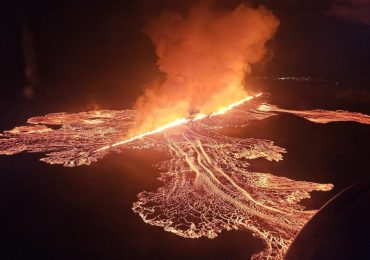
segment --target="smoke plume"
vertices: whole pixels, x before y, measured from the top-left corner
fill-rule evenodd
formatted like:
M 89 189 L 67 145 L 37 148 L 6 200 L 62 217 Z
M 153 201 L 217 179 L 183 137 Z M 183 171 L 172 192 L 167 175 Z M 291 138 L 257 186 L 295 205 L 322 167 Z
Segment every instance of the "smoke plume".
M 130 135 L 148 131 L 182 117 L 187 117 L 197 113 L 209 114 L 231 103 L 245 98 L 247 94 L 244 85 L 245 78 L 251 71 L 251 65 L 260 62 L 266 54 L 266 44 L 273 36 L 279 24 L 278 20 L 271 12 L 262 6 L 255 8 L 244 5 L 240 5 L 232 10 L 222 10 L 215 8 L 210 1 L 199 3 L 183 15 L 175 12 L 165 11 L 158 17 L 151 20 L 144 29 L 145 34 L 153 41 L 158 59 L 157 63 L 160 71 L 164 73 L 166 79 L 159 83 L 153 83 L 137 101 L 135 105 L 137 112 L 136 127 L 130 131 Z

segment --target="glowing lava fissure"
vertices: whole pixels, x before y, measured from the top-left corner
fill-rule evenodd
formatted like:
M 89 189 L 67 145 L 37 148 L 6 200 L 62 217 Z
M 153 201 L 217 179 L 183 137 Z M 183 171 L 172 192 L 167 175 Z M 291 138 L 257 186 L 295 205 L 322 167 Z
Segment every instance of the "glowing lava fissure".
M 50 164 L 61 164 L 67 167 L 91 164 L 113 151 L 119 152 L 125 149 L 155 149 L 168 153 L 168 160 L 161 162 L 156 165 L 161 171 L 160 179 L 164 184 L 155 191 L 144 191 L 138 195 L 138 201 L 133 204 L 133 209 L 146 223 L 162 227 L 167 231 L 188 238 L 215 237 L 224 230 L 248 230 L 265 243 L 265 249 L 255 254 L 253 259 L 282 259 L 289 245 L 306 222 L 316 213 L 312 210 L 306 210 L 299 202 L 305 198 L 310 198 L 310 191 L 329 191 L 333 185 L 300 181 L 249 170 L 249 161 L 260 157 L 270 161 L 282 161 L 285 149 L 275 145 L 272 141 L 254 138 L 241 139 L 222 135 L 218 129 L 228 126 L 245 126 L 252 121 L 261 120 L 278 115 L 274 112 L 291 113 L 317 123 L 350 120 L 368 124 L 369 116 L 352 112 L 318 110 L 306 111 L 286 110 L 264 103 L 265 99 L 258 94 L 258 98 L 252 98 L 232 104 L 227 109 L 219 111 L 209 116 L 195 116 L 185 121 L 176 121 L 171 125 L 128 141 L 122 139 L 133 125 L 136 114 L 134 110 L 102 110 L 69 114 L 65 113 L 57 113 L 39 117 L 29 118 L 27 126 L 18 127 L 0 134 L 0 154 L 10 155 L 22 152 L 42 152 L 47 155 L 41 160 Z
M 254 99 L 252 98 L 260 97 L 263 93 L 259 93 L 253 96 L 247 96 L 247 97 L 243 99 L 233 103 L 225 107 L 223 107 L 217 111 L 208 115 L 199 113 L 197 114 L 192 118 L 178 118 L 175 120 L 159 127 L 153 130 L 145 132 L 115 143 L 111 145 L 107 145 L 103 147 L 98 149 L 97 152 L 121 145 L 123 145 L 131 142 L 145 137 L 151 135 L 159 133 L 169 128 L 170 128 L 191 122 L 194 122 L 203 119 L 207 117 L 212 117 L 218 115 L 224 114 L 230 110 L 242 104 L 247 101 Z

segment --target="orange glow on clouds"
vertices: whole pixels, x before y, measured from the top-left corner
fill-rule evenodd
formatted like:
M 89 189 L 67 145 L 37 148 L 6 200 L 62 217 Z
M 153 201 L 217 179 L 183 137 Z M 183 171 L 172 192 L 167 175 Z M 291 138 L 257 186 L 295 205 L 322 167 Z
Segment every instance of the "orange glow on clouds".
M 278 20 L 271 12 L 262 6 L 255 8 L 241 4 L 230 11 L 213 6 L 212 1 L 201 1 L 184 14 L 168 11 L 163 12 L 159 17 L 151 19 L 144 29 L 145 34 L 149 36 L 154 44 L 158 59 L 157 64 L 159 69 L 165 76 L 163 81 L 147 87 L 144 93 L 137 101 L 134 107 L 137 113 L 134 125 L 128 134 L 129 138 L 158 128 L 179 119 L 193 117 L 202 118 L 202 115 L 221 114 L 226 111 L 229 105 L 242 100 L 249 96 L 246 88 L 246 76 L 250 74 L 252 65 L 261 62 L 267 54 L 266 43 L 272 38 L 279 24 Z

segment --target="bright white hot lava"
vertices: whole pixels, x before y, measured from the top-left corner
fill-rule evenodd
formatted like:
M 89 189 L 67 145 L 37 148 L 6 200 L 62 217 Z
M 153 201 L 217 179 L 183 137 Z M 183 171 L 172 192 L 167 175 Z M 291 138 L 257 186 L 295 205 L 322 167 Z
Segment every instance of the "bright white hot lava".
M 162 227 L 167 231 L 188 238 L 196 238 L 203 237 L 214 238 L 222 231 L 236 229 L 249 231 L 266 243 L 264 250 L 255 254 L 253 259 L 282 259 L 289 245 L 306 222 L 316 213 L 312 210 L 306 210 L 299 202 L 305 198 L 309 198 L 311 191 L 329 191 L 333 185 L 293 180 L 268 173 L 256 172 L 249 169 L 250 161 L 257 158 L 263 158 L 270 161 L 282 161 L 285 149 L 275 145 L 272 141 L 254 138 L 241 139 L 222 135 L 219 130 L 227 126 L 239 126 L 252 127 L 247 124 L 255 120 L 262 120 L 280 113 L 291 113 L 317 123 L 324 123 L 336 121 L 355 121 L 366 124 L 370 123 L 369 116 L 345 111 L 332 111 L 318 110 L 306 111 L 284 110 L 265 103 L 264 97 L 259 94 L 232 104 L 209 115 L 198 114 L 191 118 L 182 118 L 154 130 L 126 139 L 122 139 L 133 125 L 136 114 L 134 110 L 104 110 L 75 113 L 56 113 L 43 116 L 30 118 L 27 125 L 18 127 L 0 134 L 0 154 L 10 155 L 22 152 L 41 152 L 46 154 L 42 161 L 52 164 L 61 164 L 67 167 L 91 164 L 113 151 L 119 152 L 125 149 L 152 149 L 167 152 L 168 159 L 155 165 L 162 171 L 160 179 L 164 185 L 155 191 L 144 191 L 138 195 L 138 201 L 133 203 L 133 209 L 146 223 Z

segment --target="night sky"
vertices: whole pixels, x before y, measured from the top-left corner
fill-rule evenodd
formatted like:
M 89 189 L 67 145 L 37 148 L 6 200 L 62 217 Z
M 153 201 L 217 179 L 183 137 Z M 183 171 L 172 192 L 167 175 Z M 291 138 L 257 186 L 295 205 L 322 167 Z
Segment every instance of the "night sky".
M 153 44 L 141 31 L 146 19 L 157 15 L 164 9 L 184 11 L 197 1 L 151 1 L 147 0 L 131 1 L 67 1 L 28 1 L 3 1 L 0 10 L 0 54 L 1 60 L 0 80 L 2 97 L 7 96 L 3 102 L 34 102 L 35 107 L 39 102 L 51 102 L 55 105 L 60 104 L 61 108 L 78 110 L 100 106 L 108 108 L 129 108 L 133 102 L 142 92 L 143 86 L 160 75 L 156 66 L 156 59 Z M 370 61 L 370 24 L 351 16 L 346 18 L 333 12 L 336 1 L 302 1 L 284 0 L 282 1 L 254 1 L 254 5 L 263 4 L 273 11 L 281 21 L 276 37 L 269 43 L 271 51 L 266 62 L 254 68 L 254 75 L 263 76 L 308 76 L 339 81 L 353 82 L 352 88 L 368 88 Z M 33 39 L 33 47 L 36 59 L 38 81 L 32 100 L 22 100 L 22 90 L 25 84 L 24 73 L 24 61 L 21 41 L 25 22 Z M 233 7 L 244 1 L 217 1 L 219 6 Z M 362 4 L 360 10 L 369 10 L 369 4 Z M 341 4 L 351 10 L 351 4 Z

